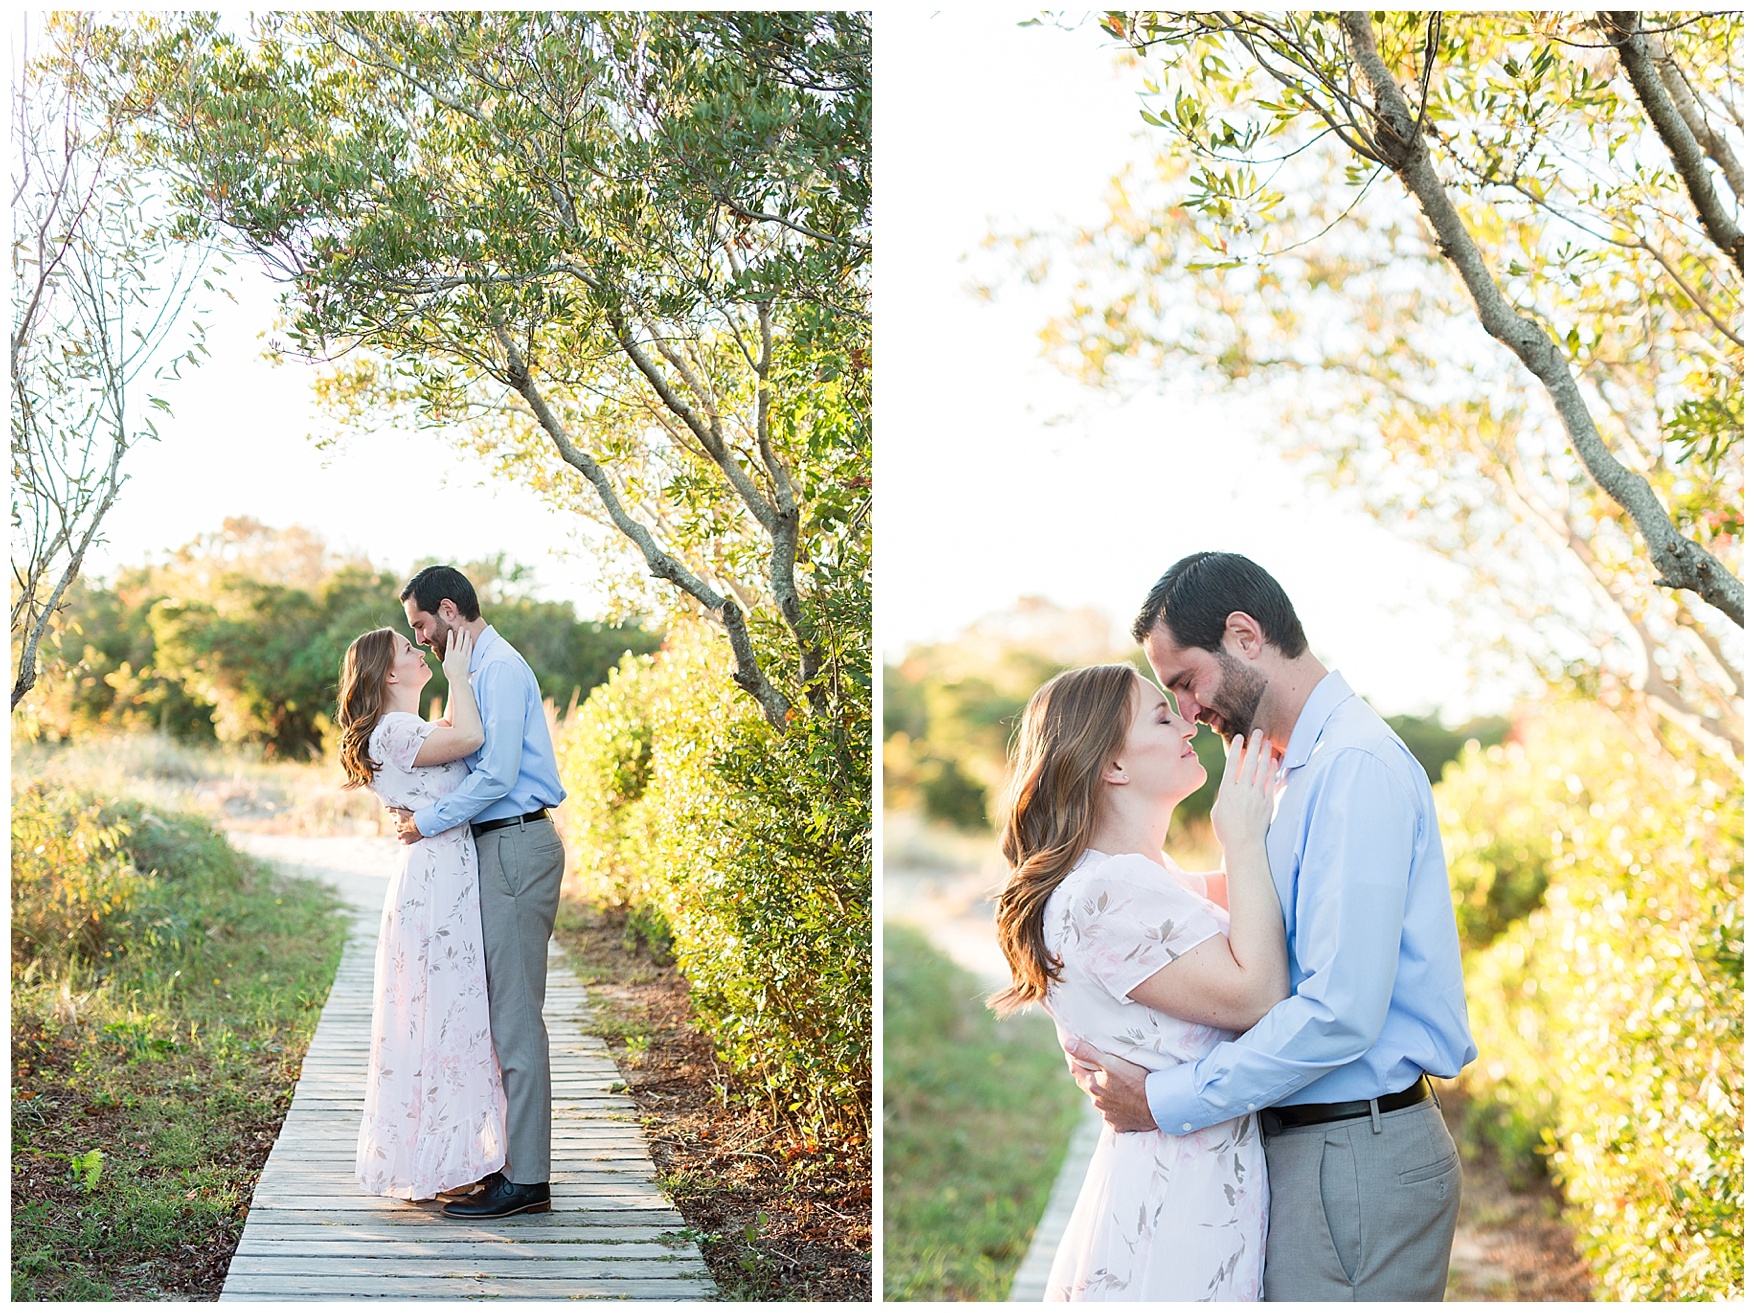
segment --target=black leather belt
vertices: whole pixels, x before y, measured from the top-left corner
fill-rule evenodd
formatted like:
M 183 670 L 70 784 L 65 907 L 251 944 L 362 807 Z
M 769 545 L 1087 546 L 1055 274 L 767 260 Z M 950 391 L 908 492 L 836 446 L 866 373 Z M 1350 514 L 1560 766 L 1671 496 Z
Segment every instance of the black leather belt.
M 473 835 L 479 835 L 502 828 L 513 825 L 547 819 L 549 814 L 545 806 L 523 816 L 495 819 L 479 823 L 472 823 L 471 830 Z
M 1263 1134 L 1272 1135 L 1289 1128 L 1345 1121 L 1370 1115 L 1373 1100 L 1358 1100 L 1334 1103 L 1319 1103 L 1281 1106 L 1266 1109 L 1259 1115 Z M 1410 1086 L 1402 1091 L 1379 1097 L 1375 1101 L 1379 1112 L 1390 1112 L 1418 1104 L 1432 1093 L 1427 1078 L 1423 1075 Z

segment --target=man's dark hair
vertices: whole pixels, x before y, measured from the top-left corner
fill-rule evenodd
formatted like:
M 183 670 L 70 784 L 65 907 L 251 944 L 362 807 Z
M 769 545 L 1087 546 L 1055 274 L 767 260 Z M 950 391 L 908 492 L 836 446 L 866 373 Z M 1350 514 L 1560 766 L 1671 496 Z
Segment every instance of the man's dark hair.
M 1197 552 L 1178 561 L 1155 583 L 1132 625 L 1133 640 L 1142 643 L 1157 625 L 1163 622 L 1177 647 L 1219 652 L 1228 615 L 1239 611 L 1250 615 L 1261 627 L 1264 638 L 1288 657 L 1300 657 L 1308 647 L 1303 628 L 1284 590 L 1265 570 L 1240 554 L 1219 552 Z
M 479 618 L 480 612 L 476 592 L 469 580 L 458 569 L 443 565 L 432 565 L 422 569 L 411 578 L 400 593 L 399 599 L 407 602 L 411 597 L 420 611 L 436 615 L 441 601 L 451 599 L 464 620 L 473 621 Z

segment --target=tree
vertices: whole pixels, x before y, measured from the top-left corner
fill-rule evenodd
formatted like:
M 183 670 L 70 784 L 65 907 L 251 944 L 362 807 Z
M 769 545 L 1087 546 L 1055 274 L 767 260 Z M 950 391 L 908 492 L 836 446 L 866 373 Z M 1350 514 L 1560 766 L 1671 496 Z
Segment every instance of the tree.
M 97 33 L 90 15 L 58 13 L 47 20 L 48 51 L 31 58 L 27 25 L 13 87 L 13 326 L 10 347 L 14 555 L 10 625 L 17 650 L 10 708 L 15 709 L 36 684 L 44 635 L 77 578 L 123 483 L 122 460 L 139 441 L 158 436 L 150 412 L 170 410 L 163 397 L 138 391 L 145 378 L 171 379 L 205 353 L 201 321 L 183 316 L 208 260 L 202 245 L 175 237 L 158 216 L 159 202 L 137 157 L 131 118 L 103 98 L 89 67 Z M 190 341 L 169 359 L 164 348 L 185 333 Z
M 1477 1109 L 1523 1125 L 1510 1141 L 1549 1140 L 1584 1254 L 1612 1298 L 1739 1297 L 1741 1283 L 1740 1153 L 1742 972 L 1742 516 L 1741 165 L 1728 144 L 1741 124 L 1740 14 L 1204 14 L 1108 15 L 1104 26 L 1148 68 L 1145 117 L 1160 148 L 1154 174 L 1118 180 L 1107 224 L 1085 234 L 1021 238 L 1026 269 L 1046 278 L 1063 247 L 1080 252 L 1072 308 L 1049 328 L 1048 346 L 1067 367 L 1100 386 L 1123 385 L 1137 363 L 1194 365 L 1210 379 L 1273 394 L 1286 409 L 1290 446 L 1380 514 L 1473 569 L 1500 643 L 1530 661 L 1555 695 L 1521 715 L 1505 746 L 1466 750 L 1438 787 L 1483 1061 L 1471 1070 Z
M 1159 151 L 1154 175 L 1118 179 L 1104 226 L 1072 236 L 1030 233 L 1019 240 L 1026 270 L 1038 277 L 1071 260 L 1080 275 L 1070 310 L 1049 326 L 1049 350 L 1068 368 L 1100 386 L 1125 384 L 1133 364 L 1193 363 L 1211 379 L 1277 394 L 1288 411 L 1289 447 L 1361 496 L 1372 510 L 1477 570 L 1479 605 L 1496 613 L 1488 645 L 1513 646 L 1550 679 L 1578 681 L 1649 729 L 1661 718 L 1732 762 L 1741 754 L 1742 676 L 1734 627 L 1742 624 L 1742 377 L 1740 240 L 1728 219 L 1740 205 L 1741 167 L 1726 141 L 1740 117 L 1739 15 L 1678 16 L 1647 32 L 1636 16 L 1460 14 L 1227 14 L 1110 14 L 1104 24 L 1147 68 L 1145 116 Z
M 407 629 L 397 593 L 407 574 L 379 570 L 363 557 L 339 555 L 307 528 L 274 529 L 251 519 L 232 517 L 216 532 L 198 536 L 158 564 L 123 570 L 109 588 L 82 581 L 68 592 L 62 616 L 44 646 L 51 675 L 21 730 L 67 738 L 92 729 L 154 728 L 182 737 L 258 744 L 282 756 L 320 752 L 329 727 L 343 653 L 356 635 L 383 625 Z M 463 564 L 491 621 L 516 637 L 545 697 L 564 711 L 604 679 L 627 652 L 645 654 L 659 647 L 659 638 L 634 624 L 610 625 L 577 619 L 570 603 L 540 602 L 522 591 L 525 570 L 501 557 Z M 442 671 L 437 670 L 422 699 L 443 702 L 448 692 Z
M 835 590 L 868 588 L 870 25 L 862 14 L 377 13 L 300 15 L 263 20 L 246 40 L 207 20 L 147 21 L 115 46 L 114 68 L 152 113 L 192 231 L 225 233 L 285 282 L 291 351 L 335 363 L 324 390 L 344 418 L 410 410 L 436 426 L 462 426 L 509 471 L 609 525 L 637 550 L 646 571 L 704 609 L 722 629 L 735 660 L 734 680 L 777 729 L 796 711 L 831 715 L 842 675 Z

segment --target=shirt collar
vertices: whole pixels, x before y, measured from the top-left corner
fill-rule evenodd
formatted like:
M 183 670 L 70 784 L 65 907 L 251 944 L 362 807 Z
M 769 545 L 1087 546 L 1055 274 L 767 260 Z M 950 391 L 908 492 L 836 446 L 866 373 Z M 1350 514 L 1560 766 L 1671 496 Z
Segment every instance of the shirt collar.
M 1338 671 L 1330 671 L 1311 692 L 1301 710 L 1287 745 L 1282 764 L 1282 773 L 1306 764 L 1328 719 L 1339 706 L 1355 694 Z
M 492 625 L 488 625 L 484 629 L 477 641 L 472 652 L 469 671 L 472 675 L 477 671 L 485 655 L 500 638 Z

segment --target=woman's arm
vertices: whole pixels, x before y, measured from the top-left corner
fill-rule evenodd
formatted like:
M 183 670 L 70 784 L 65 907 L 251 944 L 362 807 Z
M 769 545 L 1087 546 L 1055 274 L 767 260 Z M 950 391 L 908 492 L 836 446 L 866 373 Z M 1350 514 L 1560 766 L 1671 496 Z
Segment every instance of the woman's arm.
M 429 732 L 412 763 L 417 766 L 437 765 L 460 759 L 479 749 L 484 743 L 483 726 L 469 677 L 469 664 L 474 638 L 465 631 L 454 629 L 447 635 L 443 665 L 450 687 L 449 715 Z
M 1130 992 L 1129 997 L 1164 1013 L 1190 1021 L 1240 1031 L 1247 1030 L 1290 992 L 1283 915 L 1268 867 L 1265 838 L 1272 811 L 1273 768 L 1270 751 L 1258 732 L 1244 748 L 1239 735 L 1233 738 L 1213 815 L 1214 830 L 1223 848 L 1230 917 L 1230 936 L 1214 935 L 1164 967 Z

